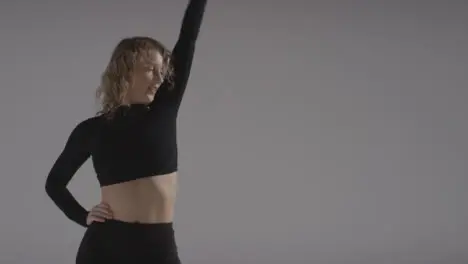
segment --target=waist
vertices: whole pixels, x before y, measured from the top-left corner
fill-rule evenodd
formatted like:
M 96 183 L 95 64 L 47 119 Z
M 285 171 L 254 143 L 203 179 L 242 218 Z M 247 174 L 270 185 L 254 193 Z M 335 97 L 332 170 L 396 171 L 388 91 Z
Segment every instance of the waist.
M 177 249 L 174 232 L 173 223 L 151 223 L 147 224 L 137 223 L 130 223 L 112 219 L 105 222 L 93 222 L 87 229 L 83 242 L 89 248 L 104 255 L 113 256 L 117 259 L 123 258 L 124 259 L 131 257 L 133 261 L 140 258 L 146 261 L 152 256 L 161 256 L 170 254 L 176 257 Z M 132 264 L 132 261 L 127 262 Z M 161 257 L 155 258 L 160 259 Z
M 162 175 L 156 175 L 116 184 L 105 186 L 101 188 L 101 197 L 102 201 L 108 204 L 112 210 L 114 219 L 132 223 L 136 222 L 141 223 L 165 223 L 173 221 L 174 209 L 178 184 L 177 183 L 177 173 L 173 173 Z
M 93 222 L 89 227 L 89 229 L 93 228 L 97 228 L 102 231 L 108 231 L 114 234 L 125 235 L 143 235 L 151 233 L 159 235 L 164 234 L 171 236 L 174 234 L 173 226 L 173 222 L 163 223 L 132 223 L 126 222 L 119 220 L 114 219 L 110 219 L 105 222 Z

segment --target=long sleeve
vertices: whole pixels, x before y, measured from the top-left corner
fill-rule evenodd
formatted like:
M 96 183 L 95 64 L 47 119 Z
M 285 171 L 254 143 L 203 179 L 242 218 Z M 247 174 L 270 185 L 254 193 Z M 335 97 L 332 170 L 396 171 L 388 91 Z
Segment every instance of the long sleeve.
M 59 208 L 68 218 L 82 226 L 87 228 L 86 221 L 88 211 L 82 206 L 78 202 L 67 188 L 67 186 L 76 172 L 90 156 L 89 147 L 87 143 L 91 123 L 88 121 L 84 121 L 76 126 L 68 138 L 64 148 L 52 167 L 46 179 L 45 188 L 47 194 Z
M 173 87 L 175 89 L 169 89 L 165 83 L 161 88 L 160 86 L 161 91 L 152 103 L 156 104 L 160 101 L 171 101 L 171 107 L 177 112 L 184 94 L 190 74 L 196 45 L 205 11 L 207 0 L 190 0 L 183 16 L 182 23 L 177 41 L 172 51 L 172 55 L 171 59 L 174 70 Z

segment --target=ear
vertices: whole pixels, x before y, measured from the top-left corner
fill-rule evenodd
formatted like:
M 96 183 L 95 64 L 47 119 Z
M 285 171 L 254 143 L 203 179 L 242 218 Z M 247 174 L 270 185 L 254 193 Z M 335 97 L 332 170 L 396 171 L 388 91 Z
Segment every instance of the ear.
M 124 75 L 125 80 L 130 83 L 134 78 L 135 72 L 135 70 L 133 69 L 129 69 L 131 68 L 127 69 L 125 74 Z
M 128 89 L 131 89 L 135 84 L 135 80 L 133 72 L 132 72 L 127 75 Z

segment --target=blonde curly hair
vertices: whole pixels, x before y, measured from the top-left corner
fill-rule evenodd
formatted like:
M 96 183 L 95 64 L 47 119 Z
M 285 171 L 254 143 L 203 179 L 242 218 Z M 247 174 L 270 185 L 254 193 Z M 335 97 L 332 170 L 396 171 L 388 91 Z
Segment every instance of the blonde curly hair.
M 105 70 L 102 74 L 100 84 L 96 91 L 96 98 L 100 101 L 101 109 L 97 114 L 106 114 L 110 116 L 119 106 L 124 105 L 124 100 L 132 82 L 132 73 L 135 68 L 136 63 L 141 59 L 145 59 L 149 56 L 149 52 L 159 52 L 163 58 L 163 63 L 162 67 L 165 81 L 172 82 L 173 72 L 173 68 L 171 64 L 171 52 L 161 42 L 149 37 L 136 36 L 122 39 L 116 46 L 112 52 L 111 57 Z

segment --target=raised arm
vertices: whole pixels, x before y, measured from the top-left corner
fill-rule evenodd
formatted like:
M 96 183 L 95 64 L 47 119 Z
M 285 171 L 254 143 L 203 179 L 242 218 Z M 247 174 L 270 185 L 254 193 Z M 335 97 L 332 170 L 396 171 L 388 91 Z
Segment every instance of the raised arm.
M 172 51 L 172 56 L 171 60 L 174 68 L 173 89 L 169 91 L 166 83 L 161 87 L 161 91 L 152 103 L 156 103 L 160 100 L 171 100 L 172 102 L 171 106 L 178 110 L 187 85 L 187 82 L 189 78 L 196 45 L 204 14 L 207 0 L 189 0 L 189 2 L 183 17 L 178 39 Z
M 85 208 L 80 205 L 67 188 L 68 184 L 76 172 L 90 156 L 89 148 L 87 142 L 91 124 L 90 119 L 77 125 L 70 135 L 66 143 L 64 148 L 50 171 L 46 180 L 45 188 L 48 195 L 53 201 L 63 212 L 68 218 L 82 226 L 87 227 L 86 220 L 88 212 Z

